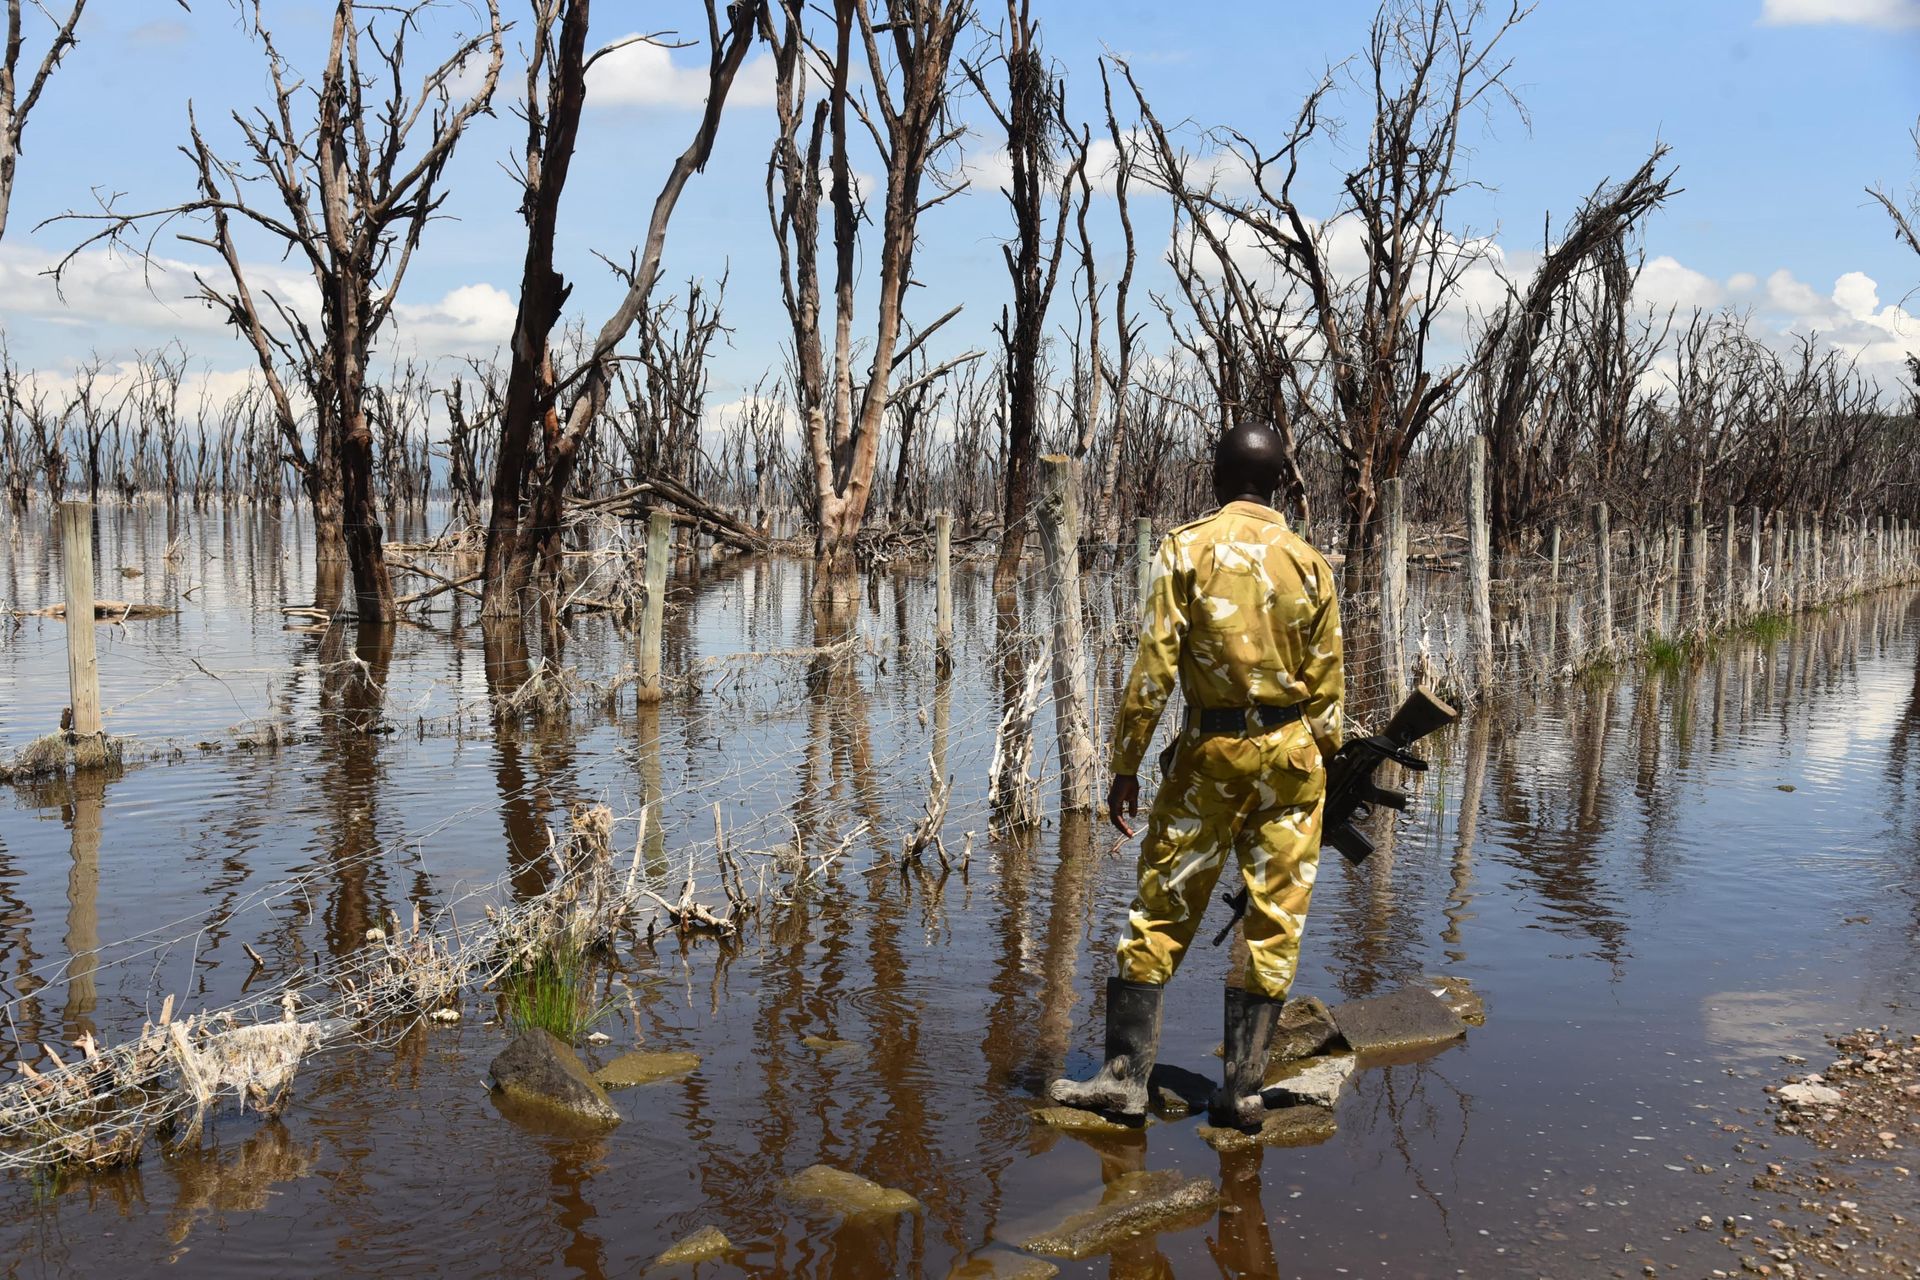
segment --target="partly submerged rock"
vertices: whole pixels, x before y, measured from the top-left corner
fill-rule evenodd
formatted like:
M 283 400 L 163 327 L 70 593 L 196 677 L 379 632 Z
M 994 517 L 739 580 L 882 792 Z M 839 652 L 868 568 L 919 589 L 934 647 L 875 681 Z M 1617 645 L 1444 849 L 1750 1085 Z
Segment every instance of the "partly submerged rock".
M 802 1038 L 800 1044 L 824 1057 L 842 1058 L 855 1057 L 865 1053 L 867 1046 L 861 1042 L 841 1039 L 818 1035 L 809 1035 Z
M 1269 1109 L 1297 1105 L 1310 1105 L 1331 1109 L 1336 1106 L 1343 1088 L 1356 1069 L 1356 1058 L 1352 1053 L 1299 1060 L 1283 1065 L 1269 1079 L 1261 1093 Z
M 633 1051 L 618 1056 L 593 1074 L 599 1084 L 609 1090 L 636 1086 L 686 1074 L 698 1068 L 701 1060 L 697 1054 L 681 1051 Z
M 886 1187 L 858 1175 L 823 1164 L 815 1164 L 790 1178 L 783 1189 L 787 1197 L 802 1204 L 834 1211 L 849 1217 L 881 1216 L 921 1211 L 923 1207 L 919 1201 L 904 1191 Z
M 1486 1016 L 1484 999 L 1464 978 L 1448 975 L 1427 975 L 1418 979 L 1415 984 L 1430 991 L 1469 1027 L 1485 1026 Z
M 1059 1274 L 1059 1268 L 1046 1260 L 1008 1249 L 990 1248 L 955 1264 L 948 1273 L 948 1280 L 1047 1280 Z
M 490 1064 L 489 1075 L 493 1089 L 511 1103 L 557 1112 L 567 1118 L 604 1126 L 618 1125 L 622 1117 L 602 1087 L 591 1077 L 573 1049 L 544 1029 L 534 1028 L 520 1032 Z
M 1362 1054 L 1419 1048 L 1446 1043 L 1464 1036 L 1467 1025 L 1439 998 L 1422 986 L 1407 986 L 1386 994 L 1345 1002 L 1330 1010 L 1341 1036 L 1355 1052 Z
M 1267 1114 L 1259 1130 L 1249 1133 L 1234 1129 L 1204 1125 L 1199 1128 L 1199 1136 L 1217 1151 L 1224 1153 L 1249 1149 L 1255 1146 L 1288 1147 L 1314 1145 L 1330 1139 L 1338 1128 L 1332 1110 L 1315 1105 L 1296 1105 L 1273 1110 Z
M 1306 996 L 1289 999 L 1281 1010 L 1269 1062 L 1281 1062 L 1310 1057 L 1323 1051 L 1338 1038 L 1339 1033 L 1328 1007 L 1318 997 Z
M 734 1252 L 734 1246 L 718 1228 L 712 1225 L 707 1225 L 668 1248 L 654 1261 L 653 1268 L 663 1268 L 688 1265 L 712 1260 Z
M 1149 1170 L 1124 1174 L 1106 1187 L 1100 1204 L 1017 1243 L 1028 1251 L 1079 1260 L 1105 1253 L 1130 1240 L 1141 1236 L 1195 1225 L 1211 1213 L 1219 1198 L 1211 1182 L 1203 1178 L 1188 1178 L 1174 1170 Z
M 1138 1132 L 1142 1126 L 1113 1119 L 1099 1112 L 1061 1105 L 1050 1105 L 1035 1109 L 1031 1114 L 1035 1121 L 1053 1128 L 1076 1132 L 1100 1134 L 1129 1134 Z

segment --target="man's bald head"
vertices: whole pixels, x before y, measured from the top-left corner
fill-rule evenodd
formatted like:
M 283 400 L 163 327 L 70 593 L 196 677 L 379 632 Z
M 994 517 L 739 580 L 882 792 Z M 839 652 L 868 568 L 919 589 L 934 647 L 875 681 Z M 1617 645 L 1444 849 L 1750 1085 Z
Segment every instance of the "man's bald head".
M 1241 424 L 1221 435 L 1216 450 L 1214 468 L 1215 496 L 1221 504 L 1240 499 L 1248 499 L 1269 505 L 1283 472 L 1285 450 L 1281 436 L 1273 427 L 1263 424 Z

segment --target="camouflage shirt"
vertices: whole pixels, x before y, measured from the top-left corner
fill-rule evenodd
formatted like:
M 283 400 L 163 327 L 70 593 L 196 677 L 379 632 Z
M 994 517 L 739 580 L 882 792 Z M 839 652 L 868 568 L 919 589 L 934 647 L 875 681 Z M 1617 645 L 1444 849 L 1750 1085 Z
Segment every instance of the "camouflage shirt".
M 1115 721 L 1111 765 L 1114 775 L 1136 775 L 1177 676 L 1189 707 L 1201 709 L 1300 704 L 1315 738 L 1328 750 L 1341 744 L 1343 679 L 1341 631 L 1334 576 L 1324 557 L 1291 531 L 1281 514 L 1251 501 L 1235 501 L 1209 516 L 1174 530 L 1163 542 L 1152 567 L 1139 650 Z

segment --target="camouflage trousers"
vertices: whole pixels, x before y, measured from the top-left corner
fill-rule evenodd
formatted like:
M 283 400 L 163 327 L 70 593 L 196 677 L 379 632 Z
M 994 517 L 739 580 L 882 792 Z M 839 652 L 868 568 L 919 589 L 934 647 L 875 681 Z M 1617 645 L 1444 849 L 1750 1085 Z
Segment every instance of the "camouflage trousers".
M 1250 894 L 1244 930 L 1249 950 L 1247 988 L 1274 998 L 1285 998 L 1293 982 L 1318 862 L 1325 774 L 1318 748 L 1304 725 L 1296 722 L 1257 736 L 1184 734 L 1152 806 L 1137 868 L 1138 890 L 1130 910 L 1127 934 L 1118 949 L 1121 976 L 1131 981 L 1162 984 L 1171 979 L 1193 939 L 1230 852 Z

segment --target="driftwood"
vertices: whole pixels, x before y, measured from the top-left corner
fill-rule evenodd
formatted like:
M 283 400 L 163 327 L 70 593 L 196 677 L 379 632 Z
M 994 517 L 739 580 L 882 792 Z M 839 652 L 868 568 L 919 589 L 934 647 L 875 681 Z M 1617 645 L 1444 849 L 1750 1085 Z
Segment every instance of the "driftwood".
M 146 619 L 176 614 L 178 610 L 160 605 L 104 599 L 95 599 L 94 612 L 96 620 L 120 622 L 132 619 Z M 63 619 L 67 616 L 64 602 L 29 611 L 17 611 L 14 615 Z
M 484 576 L 483 571 L 475 571 L 457 579 L 450 578 L 436 571 L 414 563 L 401 561 L 391 561 L 391 566 L 430 579 L 439 584 L 423 591 L 395 598 L 395 605 L 402 606 L 420 603 L 452 589 L 478 602 L 482 598 L 479 593 L 468 589 L 467 584 L 480 580 Z
M 761 531 L 701 498 L 675 481 L 660 476 L 650 476 L 635 485 L 609 496 L 569 504 L 572 510 L 579 512 L 626 506 L 628 510 L 618 513 L 627 518 L 638 518 L 645 512 L 636 500 L 650 495 L 682 509 L 680 513 L 669 513 L 678 523 L 695 525 L 736 549 L 748 552 L 763 552 L 769 547 L 769 540 Z

